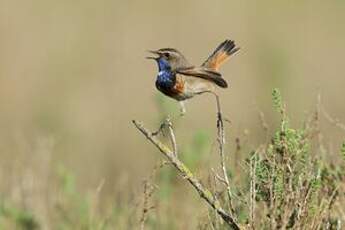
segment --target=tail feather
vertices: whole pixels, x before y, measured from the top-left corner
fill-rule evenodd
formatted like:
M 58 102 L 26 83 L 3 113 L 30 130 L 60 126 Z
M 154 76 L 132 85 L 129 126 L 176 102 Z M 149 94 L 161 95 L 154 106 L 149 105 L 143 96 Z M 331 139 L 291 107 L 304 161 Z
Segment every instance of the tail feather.
M 202 65 L 204 67 L 217 71 L 221 65 L 223 63 L 233 54 L 239 50 L 240 48 L 235 45 L 234 41 L 230 40 L 226 40 L 220 44 L 215 50 Z

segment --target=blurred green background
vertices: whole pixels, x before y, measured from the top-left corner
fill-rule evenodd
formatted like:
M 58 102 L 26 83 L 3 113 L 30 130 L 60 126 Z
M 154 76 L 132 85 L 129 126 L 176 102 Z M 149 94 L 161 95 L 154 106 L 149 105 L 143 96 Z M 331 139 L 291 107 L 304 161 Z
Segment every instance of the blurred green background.
M 274 125 L 277 118 L 273 115 L 270 101 L 272 87 L 280 88 L 295 126 L 302 125 L 301 121 L 315 108 L 318 92 L 322 97 L 322 104 L 328 112 L 345 122 L 344 90 L 345 80 L 344 60 L 345 46 L 345 2 L 340 0 L 290 1 L 231 1 L 227 0 L 205 1 L 141 1 L 137 0 L 121 1 L 99 1 L 81 0 L 71 1 L 33 0 L 29 1 L 1 0 L 0 6 L 0 195 L 31 210 L 49 227 L 53 221 L 49 209 L 57 188 L 56 177 L 61 167 L 72 173 L 76 179 L 76 186 L 80 194 L 95 190 L 102 183 L 102 202 L 119 202 L 131 196 L 132 191 L 140 191 L 143 178 L 149 174 L 154 164 L 161 157 L 153 147 L 149 145 L 132 125 L 131 119 L 140 119 L 155 130 L 162 115 L 161 103 L 175 107 L 175 103 L 159 95 L 154 84 L 157 72 L 155 64 L 145 59 L 147 49 L 174 47 L 183 52 L 192 63 L 201 63 L 216 46 L 225 39 L 233 39 L 242 50 L 223 66 L 221 71 L 231 87 L 220 91 L 224 113 L 233 123 L 227 128 L 228 148 L 233 150 L 236 137 L 247 136 L 248 146 L 254 148 L 266 138 L 261 127 L 258 110 L 263 111 L 267 122 Z M 206 138 L 210 146 L 216 134 L 214 97 L 203 95 L 187 102 L 187 115 L 179 120 L 176 131 L 179 144 L 194 143 L 183 148 L 192 154 L 200 138 Z M 182 226 L 197 222 L 197 217 L 186 220 L 185 216 L 195 212 L 194 207 L 205 207 L 195 202 L 195 194 L 184 183 L 176 182 L 179 190 L 173 190 L 168 201 L 185 208 L 182 213 L 169 209 Z M 343 132 L 325 122 L 322 127 L 327 134 L 324 138 L 332 143 L 330 148 L 338 148 L 344 136 Z M 211 147 L 207 147 L 202 157 L 210 159 Z M 209 167 L 208 163 L 195 166 L 197 171 L 202 167 Z

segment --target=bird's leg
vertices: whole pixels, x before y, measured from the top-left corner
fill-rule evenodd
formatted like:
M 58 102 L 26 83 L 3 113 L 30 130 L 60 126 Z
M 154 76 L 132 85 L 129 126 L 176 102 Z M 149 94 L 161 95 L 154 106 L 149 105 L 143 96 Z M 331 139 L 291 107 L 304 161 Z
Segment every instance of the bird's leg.
M 223 120 L 221 108 L 220 103 L 219 96 L 216 94 L 214 94 L 216 99 L 217 113 L 217 126 L 218 128 L 222 128 L 223 130 Z
M 223 116 L 221 109 L 219 96 L 214 92 L 210 92 L 215 96 L 216 101 L 217 111 L 217 118 L 218 122 L 221 122 L 222 124 L 220 125 L 224 125 L 223 124 L 223 121 L 227 122 L 231 124 L 231 120 L 226 117 Z
M 186 110 L 185 105 L 183 101 L 181 101 L 179 102 L 180 106 L 180 116 L 184 116 L 186 114 Z

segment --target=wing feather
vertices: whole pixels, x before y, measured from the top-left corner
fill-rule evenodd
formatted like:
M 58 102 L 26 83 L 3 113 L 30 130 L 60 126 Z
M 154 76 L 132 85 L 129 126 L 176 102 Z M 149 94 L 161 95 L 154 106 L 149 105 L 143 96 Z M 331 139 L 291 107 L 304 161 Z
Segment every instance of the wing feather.
M 213 82 L 219 86 L 223 88 L 227 88 L 228 86 L 227 82 L 222 78 L 220 73 L 216 71 L 207 68 L 201 67 L 190 67 L 188 68 L 184 68 L 176 70 L 176 74 L 177 73 L 188 76 L 197 77 L 205 79 Z

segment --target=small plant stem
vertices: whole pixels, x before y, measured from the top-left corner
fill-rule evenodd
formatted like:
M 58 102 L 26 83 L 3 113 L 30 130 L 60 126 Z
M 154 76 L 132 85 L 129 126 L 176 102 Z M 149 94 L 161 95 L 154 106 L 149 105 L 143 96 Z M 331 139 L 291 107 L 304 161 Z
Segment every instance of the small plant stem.
M 144 184 L 144 190 L 143 207 L 142 214 L 140 220 L 140 229 L 143 230 L 145 229 L 145 223 L 147 218 L 148 210 L 148 197 L 149 195 L 148 190 L 148 186 L 149 186 L 147 181 L 145 181 Z
M 225 161 L 225 156 L 224 152 L 225 138 L 224 124 L 222 114 L 219 96 L 215 94 L 216 99 L 217 111 L 217 119 L 218 139 L 219 146 L 220 162 L 223 175 L 226 186 L 228 197 L 230 211 L 232 215 L 234 213 L 234 209 L 232 203 L 232 196 L 229 179 L 228 176 Z
M 144 230 L 145 229 L 145 225 L 148 217 L 149 211 L 155 208 L 154 206 L 150 206 L 149 203 L 149 201 L 155 191 L 156 187 L 153 183 L 155 177 L 158 170 L 162 168 L 167 162 L 163 161 L 164 162 L 161 162 L 155 166 L 151 174 L 148 178 L 144 180 L 143 197 L 143 206 L 140 219 L 140 230 Z
M 256 192 L 255 188 L 256 182 L 256 178 L 255 174 L 256 168 L 256 153 L 251 157 L 250 162 L 250 179 L 251 177 L 250 186 L 250 224 L 252 229 L 255 229 L 254 222 L 255 224 L 255 202 Z
M 172 126 L 172 124 L 169 118 L 166 121 L 168 129 L 171 142 L 173 150 L 173 154 L 174 154 L 176 158 L 178 154 L 178 153 L 176 140 L 174 132 Z
M 155 136 L 162 132 L 165 127 L 167 127 L 169 134 L 170 139 L 172 146 L 174 155 L 177 156 L 178 153 L 176 140 L 175 135 L 173 129 L 172 123 L 170 119 L 170 117 L 167 117 L 160 126 L 158 130 L 154 132 L 152 132 L 152 135 Z

